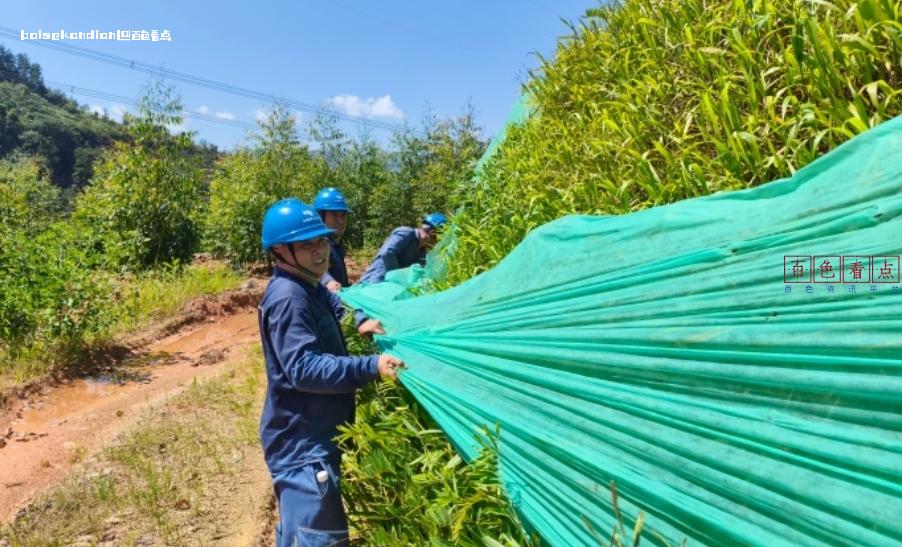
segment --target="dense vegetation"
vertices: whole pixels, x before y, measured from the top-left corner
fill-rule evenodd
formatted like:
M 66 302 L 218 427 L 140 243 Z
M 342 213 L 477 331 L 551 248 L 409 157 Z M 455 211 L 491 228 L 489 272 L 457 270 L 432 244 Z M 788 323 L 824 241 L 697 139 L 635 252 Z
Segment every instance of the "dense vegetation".
M 406 126 L 392 136 L 391 146 L 385 150 L 368 132 L 351 139 L 338 128 L 334 117 L 324 112 L 313 120 L 306 130 L 317 147 L 316 153 L 300 142 L 294 119 L 284 107 L 277 104 L 261 126 L 259 134 L 246 146 L 224 157 L 215 167 L 210 186 L 210 209 L 206 226 L 207 246 L 216 254 L 243 263 L 264 258 L 258 245 L 260 221 L 267 206 L 284 196 L 297 196 L 309 203 L 319 188 L 338 186 L 347 197 L 352 213 L 343 243 L 354 248 L 377 248 L 393 227 L 417 223 L 423 214 L 433 211 L 447 211 L 460 181 L 471 177 L 474 163 L 484 149 L 471 107 L 456 119 L 440 120 L 428 116 L 420 129 Z
M 258 243 L 263 211 L 273 202 L 293 195 L 310 202 L 318 189 L 332 184 L 345 190 L 354 212 L 345 242 L 352 247 L 377 246 L 394 226 L 413 223 L 428 210 L 447 210 L 458 181 L 471 175 L 472 164 L 484 149 L 470 108 L 455 120 L 427 119 L 421 128 L 405 127 L 392 137 L 390 147 L 380 145 L 367 133 L 353 139 L 340 131 L 334 118 L 324 113 L 305 129 L 319 149 L 302 144 L 294 118 L 278 103 L 246 145 L 231 153 L 218 155 L 206 145 L 194 143 L 194 134 L 169 132 L 182 121 L 182 106 L 174 90 L 158 80 L 147 85 L 136 115 L 125 115 L 122 126 L 84 114 L 79 106 L 44 85 L 40 69 L 23 55 L 14 57 L 4 49 L 0 54 L 8 80 L 0 83 L 4 123 L 6 144 L 0 162 L 0 377 L 19 380 L 49 372 L 75 359 L 82 351 L 106 342 L 122 324 L 134 325 L 125 312 L 132 304 L 121 299 L 137 283 L 179 270 L 198 252 L 208 251 L 239 266 L 264 259 Z M 61 151 L 76 141 L 47 128 L 63 119 L 87 135 L 96 125 L 114 128 L 117 139 L 87 154 L 90 179 L 67 189 L 56 179 Z M 48 146 L 27 147 L 33 136 Z
M 568 39 L 562 41 L 553 60 L 545 61 L 525 86 L 534 112 L 521 126 L 512 127 L 463 200 L 464 211 L 456 220 L 460 245 L 450 265 L 451 282 L 459 282 L 492 266 L 512 249 L 531 229 L 567 214 L 622 214 L 695 196 L 753 186 L 788 175 L 849 138 L 902 112 L 902 4 L 898 0 L 824 1 L 772 0 L 629 0 L 589 11 Z
M 496 450 L 487 445 L 479 457 L 468 463 L 464 462 L 426 412 L 409 393 L 397 384 L 380 383 L 370 385 L 358 395 L 357 420 L 343 429 L 339 439 L 346 447 L 343 468 L 342 489 L 352 530 L 365 539 L 367 545 L 421 545 L 426 537 L 432 545 L 498 545 L 492 541 L 500 540 L 503 545 L 538 545 L 537 538 L 526 535 L 506 497 L 498 476 Z M 352 322 L 345 321 L 346 336 L 353 353 L 372 353 L 376 351 L 372 343 L 354 336 Z

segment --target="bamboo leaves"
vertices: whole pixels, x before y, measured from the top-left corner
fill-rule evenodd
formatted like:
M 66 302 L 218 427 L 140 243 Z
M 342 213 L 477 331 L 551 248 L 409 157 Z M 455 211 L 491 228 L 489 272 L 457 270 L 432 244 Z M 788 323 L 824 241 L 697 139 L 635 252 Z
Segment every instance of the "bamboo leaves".
M 842 142 L 902 112 L 902 2 L 896 0 L 836 1 L 816 0 L 730 1 L 628 0 L 616 6 L 591 8 L 571 39 L 561 41 L 554 59 L 546 60 L 525 86 L 540 112 L 518 127 L 509 128 L 506 139 L 482 170 L 479 199 L 463 197 L 459 202 L 467 211 L 458 219 L 463 239 L 451 264 L 450 283 L 458 282 L 498 262 L 533 227 L 571 213 L 617 214 L 725 189 L 742 188 L 786 176 Z

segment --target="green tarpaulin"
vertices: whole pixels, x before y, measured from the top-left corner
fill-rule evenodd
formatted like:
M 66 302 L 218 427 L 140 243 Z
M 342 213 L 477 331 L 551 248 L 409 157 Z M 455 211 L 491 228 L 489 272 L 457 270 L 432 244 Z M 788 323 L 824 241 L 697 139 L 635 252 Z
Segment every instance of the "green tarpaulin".
M 478 454 L 480 430 L 500 424 L 500 468 L 505 487 L 521 516 L 552 546 L 598 545 L 595 533 L 608 538 L 614 519 L 608 486 L 616 480 L 627 527 L 644 510 L 648 526 L 673 543 L 689 537 L 690 544 L 812 545 L 817 544 L 885 545 L 902 543 L 902 294 L 898 275 L 902 250 L 902 118 L 896 118 L 852 140 L 788 178 L 748 190 L 706 196 L 619 217 L 570 216 L 536 229 L 495 268 L 448 291 L 413 298 L 406 290 L 422 273 L 415 270 L 392 272 L 384 283 L 342 291 L 345 301 L 383 322 L 388 334 L 377 339 L 381 347 L 403 358 L 409 366 L 400 379 L 428 410 L 465 458 Z M 661 541 L 646 533 L 642 542 Z

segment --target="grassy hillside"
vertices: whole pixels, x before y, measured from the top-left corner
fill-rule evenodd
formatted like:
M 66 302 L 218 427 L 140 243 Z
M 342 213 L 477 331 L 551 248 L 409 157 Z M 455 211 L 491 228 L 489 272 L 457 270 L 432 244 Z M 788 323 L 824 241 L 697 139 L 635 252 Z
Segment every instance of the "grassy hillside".
M 554 59 L 545 61 L 525 86 L 534 110 L 525 123 L 511 128 L 469 193 L 459 222 L 460 244 L 451 264 L 451 281 L 460 281 L 493 265 L 516 245 L 530 229 L 570 213 L 621 214 L 700 195 L 752 186 L 788 175 L 858 133 L 902 112 L 902 3 L 897 0 L 834 1 L 740 0 L 629 0 L 589 11 L 570 37 L 561 41 Z
M 0 46 L 0 159 L 9 158 L 17 154 L 40 157 L 45 161 L 54 183 L 61 187 L 84 185 L 91 177 L 93 163 L 104 146 L 125 138 L 125 132 L 120 124 L 87 111 L 58 91 L 46 88 L 40 66 L 31 62 L 25 54 L 15 55 L 5 47 Z

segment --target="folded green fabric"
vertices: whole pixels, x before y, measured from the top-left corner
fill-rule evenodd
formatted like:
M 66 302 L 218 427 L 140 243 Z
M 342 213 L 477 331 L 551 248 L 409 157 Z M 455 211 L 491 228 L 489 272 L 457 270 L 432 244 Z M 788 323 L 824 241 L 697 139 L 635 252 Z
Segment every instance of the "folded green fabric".
M 382 322 L 388 333 L 376 342 L 409 364 L 400 377 L 467 459 L 478 454 L 482 429 L 500 424 L 499 455 L 502 480 L 518 512 L 550 545 L 598 545 L 597 535 L 608 538 L 614 519 L 608 487 L 615 480 L 626 526 L 632 526 L 640 510 L 659 537 L 645 533 L 643 542 L 690 540 L 690 544 L 814 545 L 819 544 L 885 545 L 902 543 L 902 296 L 898 261 L 902 251 L 902 118 L 893 119 L 850 141 L 788 178 L 743 191 L 716 194 L 617 217 L 570 216 L 536 229 L 495 268 L 447 291 L 414 298 L 408 290 L 424 277 L 417 269 L 390 273 L 385 283 L 342 290 L 343 300 Z

